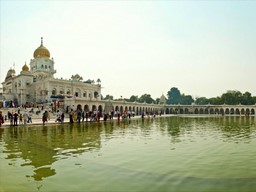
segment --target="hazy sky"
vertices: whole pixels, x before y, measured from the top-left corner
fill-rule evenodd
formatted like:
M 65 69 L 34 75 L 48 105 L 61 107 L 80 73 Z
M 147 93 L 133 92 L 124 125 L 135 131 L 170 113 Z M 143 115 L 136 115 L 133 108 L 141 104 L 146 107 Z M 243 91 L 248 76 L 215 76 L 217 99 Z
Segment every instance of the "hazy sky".
M 29 63 L 35 49 L 40 46 L 40 38 L 44 37 L 44 46 L 47 47 L 55 61 L 56 77 L 68 79 L 75 74 L 81 75 L 84 80 L 100 78 L 103 86 L 102 93 L 104 97 L 108 94 L 112 95 L 116 98 L 129 98 L 134 95 L 150 94 L 155 99 L 168 92 L 172 87 L 176 87 L 183 93 L 198 97 L 216 97 L 229 90 L 250 91 L 255 97 L 256 93 L 255 75 L 256 69 L 256 1 L 152 1 L 141 1 L 137 0 L 129 1 L 108 0 L 94 1 L 63 1 L 59 0 L 51 1 L 28 1 L 0 0 L 0 47 L 1 83 L 5 78 L 8 70 L 15 64 L 16 75 L 20 73 L 22 66 Z

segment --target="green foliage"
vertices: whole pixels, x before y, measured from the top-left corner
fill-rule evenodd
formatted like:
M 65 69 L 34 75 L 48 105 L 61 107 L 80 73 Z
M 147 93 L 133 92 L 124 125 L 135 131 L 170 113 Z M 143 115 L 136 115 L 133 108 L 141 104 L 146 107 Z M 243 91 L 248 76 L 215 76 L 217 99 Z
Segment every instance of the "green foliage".
M 209 99 L 208 99 L 205 97 L 198 97 L 200 98 L 196 98 L 195 103 L 195 104 L 200 105 L 207 105 L 209 103 Z
M 168 96 L 167 100 L 167 104 L 178 104 L 187 105 L 191 105 L 194 101 L 191 95 L 189 95 L 181 94 L 178 88 L 174 87 L 173 86 L 170 90 L 169 92 L 168 90 L 167 96 Z
M 221 105 L 225 104 L 230 105 L 236 105 L 240 104 L 245 105 L 252 105 L 256 103 L 256 97 L 252 97 L 251 94 L 252 93 L 246 92 L 242 94 L 240 91 L 232 90 L 228 90 L 227 92 L 222 94 L 220 97 L 216 97 L 210 98 L 208 99 L 204 97 L 200 97 L 196 99 L 195 103 L 201 105 L 209 104 L 216 105 Z
M 110 95 L 105 95 L 107 96 L 103 99 L 106 100 L 114 100 L 114 97 Z
M 154 99 L 152 99 L 150 94 L 146 94 L 142 95 L 139 99 L 139 102 L 144 103 L 145 102 L 149 104 L 154 103 L 155 103 Z
M 138 96 L 133 95 L 131 96 L 129 101 L 132 102 L 133 102 L 137 101 L 138 103 L 139 99 Z
M 175 87 L 173 87 L 169 90 L 171 91 L 168 91 L 167 96 L 168 96 L 167 103 L 168 104 L 179 104 L 180 100 L 180 96 L 181 96 L 179 89 Z

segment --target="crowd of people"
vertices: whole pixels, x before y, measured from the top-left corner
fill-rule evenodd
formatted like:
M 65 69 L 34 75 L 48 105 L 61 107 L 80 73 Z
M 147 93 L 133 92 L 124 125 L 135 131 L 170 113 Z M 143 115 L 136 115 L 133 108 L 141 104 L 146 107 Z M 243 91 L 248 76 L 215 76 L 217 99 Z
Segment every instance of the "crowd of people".
M 101 119 L 105 121 L 114 119 L 114 116 L 118 121 L 128 119 L 135 116 L 135 112 L 127 110 L 125 111 L 120 112 L 119 110 L 115 111 L 113 110 L 109 112 L 101 111 L 97 110 L 91 111 L 86 112 L 78 109 L 76 110 L 71 109 L 68 113 L 60 112 L 62 111 L 58 110 L 55 112 L 49 111 L 45 109 L 38 108 L 35 112 L 33 108 L 28 109 L 24 108 L 21 113 L 21 108 L 15 108 L 17 109 L 11 108 L 15 110 L 9 112 L 8 110 L 6 114 L 3 114 L 1 110 L 0 113 L 0 127 L 4 122 L 9 122 L 10 126 L 18 126 L 18 124 L 23 124 L 25 125 L 29 123 L 32 123 L 32 119 L 33 115 L 36 115 L 39 120 L 41 116 L 43 124 L 44 125 L 49 122 L 51 112 L 55 118 L 55 122 L 58 123 L 56 122 L 64 123 L 65 117 L 66 116 L 70 123 L 78 122 L 77 123 L 92 121 L 100 121 Z M 155 117 L 155 114 L 151 114 L 143 112 L 142 111 L 141 117 L 143 120 L 145 116 L 150 116 Z

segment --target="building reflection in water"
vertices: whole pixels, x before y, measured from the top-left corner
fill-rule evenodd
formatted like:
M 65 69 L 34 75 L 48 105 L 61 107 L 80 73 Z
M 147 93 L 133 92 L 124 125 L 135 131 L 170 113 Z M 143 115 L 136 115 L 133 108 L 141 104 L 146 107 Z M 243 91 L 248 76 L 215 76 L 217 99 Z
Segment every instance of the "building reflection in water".
M 33 174 L 26 176 L 32 178 L 37 181 L 58 174 L 53 167 L 54 162 L 71 157 L 75 157 L 89 151 L 98 152 L 101 147 L 101 140 L 104 136 L 105 141 L 114 138 L 113 135 L 124 135 L 126 134 L 135 135 L 139 134 L 143 137 L 150 137 L 158 131 L 162 134 L 169 134 L 171 144 L 180 142 L 180 138 L 184 135 L 190 135 L 194 134 L 198 135 L 209 134 L 214 131 L 219 133 L 225 142 L 232 142 L 236 139 L 243 138 L 249 140 L 251 135 L 255 133 L 255 117 L 183 117 L 176 116 L 172 117 L 165 117 L 153 119 L 144 119 L 144 122 L 140 119 L 128 120 L 117 122 L 102 122 L 78 124 L 60 124 L 45 126 L 40 126 L 28 127 L 22 126 L 0 129 L 0 142 L 4 142 L 4 153 L 10 161 L 9 166 L 22 161 L 21 166 L 31 166 L 33 170 Z M 189 141 L 193 142 L 194 137 L 186 137 Z M 239 135 L 239 137 L 231 137 L 234 135 Z
M 53 163 L 58 160 L 68 158 L 69 156 L 82 154 L 84 152 L 92 150 L 96 150 L 101 147 L 100 138 L 100 133 L 102 129 L 102 123 L 97 126 L 93 126 L 90 124 L 61 124 L 63 125 L 41 126 L 29 127 L 19 126 L 14 128 L 12 127 L 4 129 L 4 136 L 5 148 L 4 152 L 7 156 L 6 159 L 10 159 L 12 163 L 8 164 L 11 165 L 15 163 L 13 162 L 18 162 L 20 158 L 24 160 L 21 166 L 30 166 L 34 167 L 34 174 L 26 177 L 31 177 L 35 180 L 41 180 L 46 177 L 52 176 L 56 174 L 56 170 L 52 168 Z M 0 134 L 2 135 L 3 129 Z

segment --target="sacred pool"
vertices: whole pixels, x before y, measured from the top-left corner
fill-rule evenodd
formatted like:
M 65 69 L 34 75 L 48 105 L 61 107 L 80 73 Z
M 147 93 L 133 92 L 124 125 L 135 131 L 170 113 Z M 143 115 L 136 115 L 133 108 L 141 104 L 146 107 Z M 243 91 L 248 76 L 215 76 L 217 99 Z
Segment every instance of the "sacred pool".
M 30 126 L 6 127 L 0 129 L 0 192 L 10 192 L 17 191 L 21 192 L 36 191 L 44 192 L 53 191 L 67 192 L 86 191 L 92 192 L 97 191 L 153 191 L 157 192 L 164 191 L 200 191 L 227 192 L 256 191 L 256 117 L 234 116 L 174 116 L 166 117 L 162 117 L 116 121 L 101 122 L 78 124 L 56 124 L 45 126 Z

